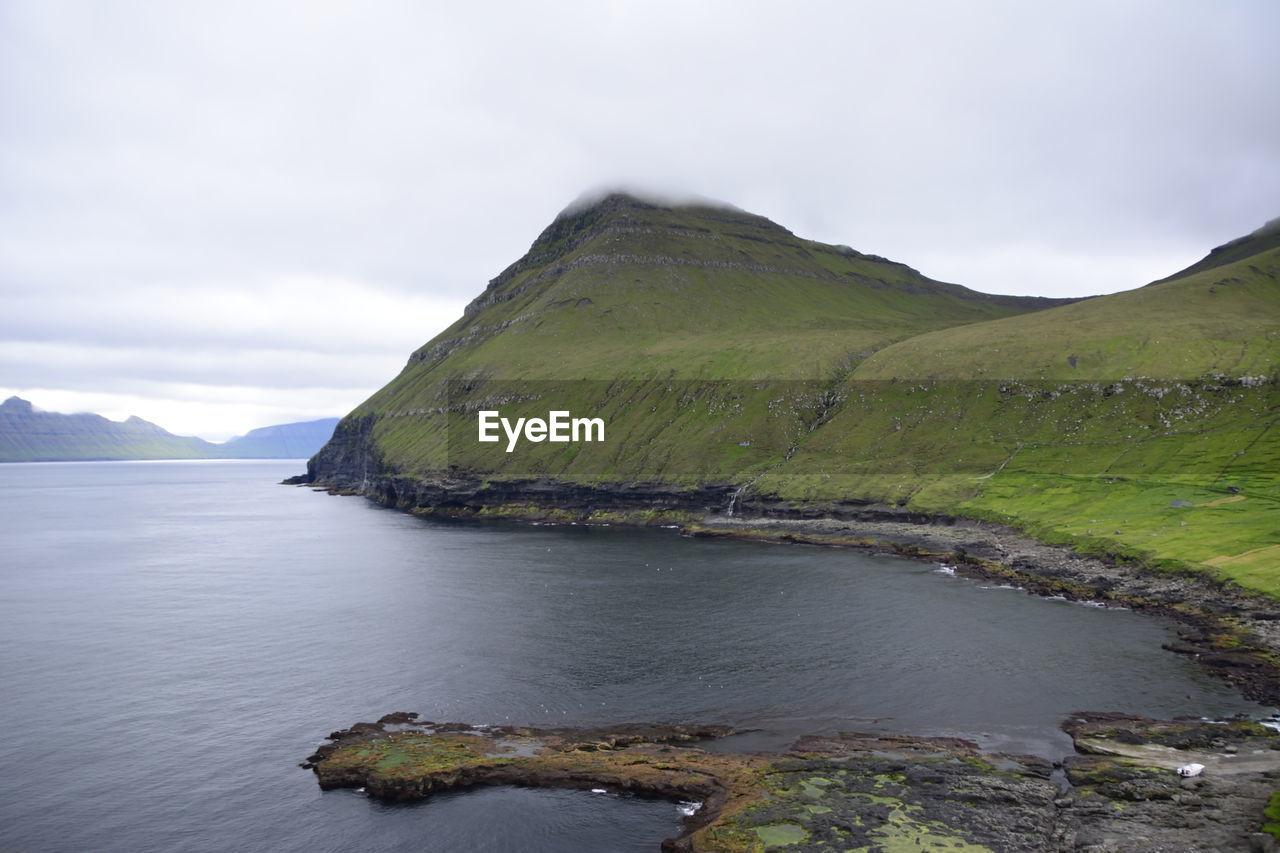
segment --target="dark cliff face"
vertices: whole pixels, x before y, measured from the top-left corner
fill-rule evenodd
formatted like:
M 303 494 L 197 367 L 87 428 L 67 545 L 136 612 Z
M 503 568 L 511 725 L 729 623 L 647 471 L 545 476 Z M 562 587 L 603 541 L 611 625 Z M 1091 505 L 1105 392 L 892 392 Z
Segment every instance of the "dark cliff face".
M 548 479 L 486 480 L 458 472 L 455 476 L 428 479 L 387 474 L 368 477 L 362 493 L 386 506 L 429 512 L 447 517 L 464 518 L 483 516 L 530 520 L 622 519 L 639 523 L 660 524 L 683 518 L 721 512 L 730 504 L 735 487 L 730 484 L 712 484 L 691 488 L 651 482 L 641 482 L 588 485 Z
M 366 490 L 372 481 L 386 474 L 380 454 L 372 440 L 372 431 L 376 418 L 372 415 L 360 416 L 349 416 L 338 422 L 330 439 L 308 463 L 308 478 L 312 481 L 323 481 L 339 489 Z

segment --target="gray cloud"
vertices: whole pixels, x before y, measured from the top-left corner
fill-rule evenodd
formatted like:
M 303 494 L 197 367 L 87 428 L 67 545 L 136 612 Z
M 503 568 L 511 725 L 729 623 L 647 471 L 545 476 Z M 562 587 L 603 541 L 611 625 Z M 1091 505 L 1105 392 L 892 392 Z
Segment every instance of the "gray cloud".
M 148 400 L 186 368 L 186 384 L 223 401 L 216 432 L 242 431 L 229 387 L 319 387 L 343 358 L 370 366 L 347 379 L 372 391 L 391 375 L 372 375 L 396 353 L 402 358 L 454 319 L 461 305 L 522 252 L 559 209 L 588 187 L 618 183 L 715 198 L 773 218 L 798 233 L 902 260 L 935 277 L 1001 293 L 1083 294 L 1121 290 L 1163 276 L 1280 213 L 1280 106 L 1277 102 L 1279 7 L 1269 0 L 1208 4 L 1186 0 L 1075 3 L 793 2 L 461 4 L 393 2 L 13 3 L 0 6 L 0 320 L 0 393 L 34 389 L 70 394 L 95 360 L 119 369 L 95 374 L 97 391 Z M 112 347 L 224 354 L 221 359 L 105 357 Z M 231 368 L 266 350 L 273 378 Z M 384 307 L 401 300 L 406 310 L 362 313 L 352 306 Z M 242 410 L 266 417 L 262 397 Z M 297 282 L 325 282 L 311 295 Z

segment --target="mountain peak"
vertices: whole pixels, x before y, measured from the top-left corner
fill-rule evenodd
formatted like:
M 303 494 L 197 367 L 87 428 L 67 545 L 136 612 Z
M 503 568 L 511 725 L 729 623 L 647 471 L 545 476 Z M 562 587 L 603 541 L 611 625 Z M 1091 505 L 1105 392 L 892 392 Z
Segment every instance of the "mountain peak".
M 624 209 L 648 209 L 665 206 L 658 198 L 641 193 L 620 189 L 587 191 L 571 202 L 556 216 L 556 220 L 574 218 L 588 212 L 604 213 Z
M 705 243 L 726 232 L 759 245 L 780 241 L 799 245 L 794 233 L 766 218 L 725 203 L 692 195 L 678 197 L 655 192 L 615 189 L 589 190 L 564 208 L 536 239 L 526 254 L 489 282 L 486 290 L 463 310 L 468 317 L 495 301 L 495 297 L 511 281 L 536 269 L 551 270 L 581 248 L 595 242 L 592 257 L 614 254 L 621 260 L 646 255 L 661 261 L 669 260 L 668 253 L 677 250 L 672 241 L 695 239 Z
M 640 226 L 679 229 L 681 221 L 704 219 L 714 223 L 732 223 L 761 229 L 775 236 L 795 237 L 790 231 L 764 217 L 753 214 L 727 203 L 691 194 L 680 196 L 648 191 L 613 188 L 589 191 L 581 195 L 562 210 L 533 244 L 530 253 L 535 255 L 540 246 L 558 246 L 568 237 L 613 226 L 618 219 L 627 223 L 624 227 Z
M 12 413 L 32 413 L 34 409 L 33 405 L 28 401 L 16 396 L 12 396 L 0 404 L 0 410 Z
M 694 194 L 679 194 L 665 193 L 652 190 L 621 187 L 603 187 L 585 191 L 560 212 L 556 219 L 576 217 L 587 211 L 597 211 L 605 213 L 628 209 L 639 210 L 671 210 L 681 208 L 703 208 L 743 214 L 742 210 L 728 203 Z
M 716 202 L 689 199 L 679 202 L 627 191 L 611 190 L 582 195 L 541 232 L 527 252 L 495 277 L 465 309 L 461 319 L 412 354 L 406 367 L 412 374 L 450 360 L 449 371 L 518 371 L 530 377 L 597 376 L 604 370 L 624 370 L 630 376 L 672 372 L 713 375 L 804 375 L 855 359 L 908 334 L 1050 307 L 1062 301 L 989 295 L 931 279 L 905 265 L 849 248 L 804 239 L 765 217 Z M 606 354 L 575 366 L 566 351 L 585 337 L 600 340 Z

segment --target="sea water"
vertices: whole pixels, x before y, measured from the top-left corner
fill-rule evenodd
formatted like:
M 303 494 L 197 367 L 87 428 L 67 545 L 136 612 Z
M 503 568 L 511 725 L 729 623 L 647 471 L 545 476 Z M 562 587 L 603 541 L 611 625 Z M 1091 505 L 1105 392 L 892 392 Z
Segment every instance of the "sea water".
M 729 724 L 746 730 L 743 748 L 779 748 L 799 735 L 851 730 L 960 736 L 997 750 L 1062 756 L 1071 746 L 1057 726 L 1074 710 L 1116 710 L 1155 716 L 1269 714 L 1207 676 L 1189 661 L 1161 649 L 1175 628 L 1154 618 L 1040 598 L 955 577 L 936 564 L 835 549 L 682 539 L 676 532 L 565 526 L 451 524 L 427 521 L 365 501 L 277 483 L 304 468 L 301 461 L 0 464 L 0 850 L 9 851 L 481 851 L 650 851 L 681 829 L 678 804 L 579 792 L 500 788 L 444 795 L 414 805 L 385 805 L 354 791 L 320 792 L 313 775 L 298 766 L 331 731 L 394 711 L 415 711 L 434 721 L 560 726 L 637 722 Z

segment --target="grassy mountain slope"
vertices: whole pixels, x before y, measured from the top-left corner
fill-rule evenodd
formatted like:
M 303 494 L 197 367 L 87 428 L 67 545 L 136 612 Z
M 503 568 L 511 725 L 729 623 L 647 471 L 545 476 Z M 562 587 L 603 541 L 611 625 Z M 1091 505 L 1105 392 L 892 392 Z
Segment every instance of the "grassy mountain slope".
M 631 483 L 658 483 L 685 489 L 721 485 L 743 509 L 791 504 L 813 510 L 834 502 L 874 502 L 1011 522 L 1042 538 L 1155 566 L 1198 566 L 1280 594 L 1280 449 L 1275 426 L 1280 410 L 1280 249 L 1270 226 L 1219 249 L 1181 274 L 1133 291 L 1075 302 L 995 297 L 925 278 L 908 267 L 854 250 L 807 241 L 760 217 L 713 205 L 670 206 L 616 194 L 567 210 L 472 303 L 459 321 L 415 353 L 400 375 L 344 419 L 309 467 L 313 478 L 405 504 L 443 502 L 458 483 L 480 483 L 477 500 L 502 503 L 502 483 L 529 481 L 625 488 Z M 517 449 L 477 441 L 478 412 L 499 409 L 504 417 L 544 417 L 553 409 L 601 418 L 608 426 L 607 442 L 524 443 Z
M 616 193 L 587 206 L 565 212 L 533 244 L 527 255 L 492 281 L 456 323 L 415 355 L 414 361 L 432 367 L 448 356 L 450 371 L 493 370 L 508 378 L 817 378 L 835 364 L 862 357 L 894 340 L 960 323 L 1000 317 L 1050 305 L 1053 301 L 988 295 L 930 280 L 906 266 L 848 249 L 804 240 L 766 219 L 729 208 L 697 205 L 666 207 Z
M 790 499 L 829 500 L 852 493 L 929 509 L 1012 522 L 1044 539 L 1156 565 L 1201 564 L 1254 587 L 1280 593 L 1280 388 L 1280 247 L 1266 239 L 1232 242 L 1231 261 L 1195 264 L 1178 276 L 1134 290 L 1029 315 L 932 333 L 886 348 L 860 364 L 843 390 L 851 402 L 788 463 L 763 478 L 757 487 Z
M 1264 247 L 1233 262 L 1199 268 L 1199 263 L 1180 276 L 1122 293 L 1098 297 L 1033 315 L 936 332 L 884 349 L 858 368 L 857 378 L 871 380 L 892 378 L 1110 380 L 1128 377 L 1183 378 L 1213 374 L 1236 375 L 1269 375 L 1280 361 L 1280 286 L 1280 246 Z
M 428 476 L 452 468 L 493 477 L 550 476 L 577 481 L 732 482 L 784 455 L 798 431 L 809 427 L 824 386 L 842 380 L 857 364 L 880 348 L 928 331 L 1011 315 L 1056 304 L 1053 300 L 991 296 L 926 278 L 908 267 L 849 249 L 804 240 L 764 218 L 714 205 L 669 206 L 615 193 L 565 211 L 539 236 L 526 255 L 495 278 L 455 324 L 415 353 L 401 374 L 361 406 L 339 428 L 340 439 L 317 460 L 321 477 L 365 480 L 368 473 Z M 545 415 L 549 406 L 606 418 L 612 437 L 607 447 L 539 447 L 515 456 L 482 444 L 460 431 L 450 437 L 450 421 L 501 402 L 510 415 Z

